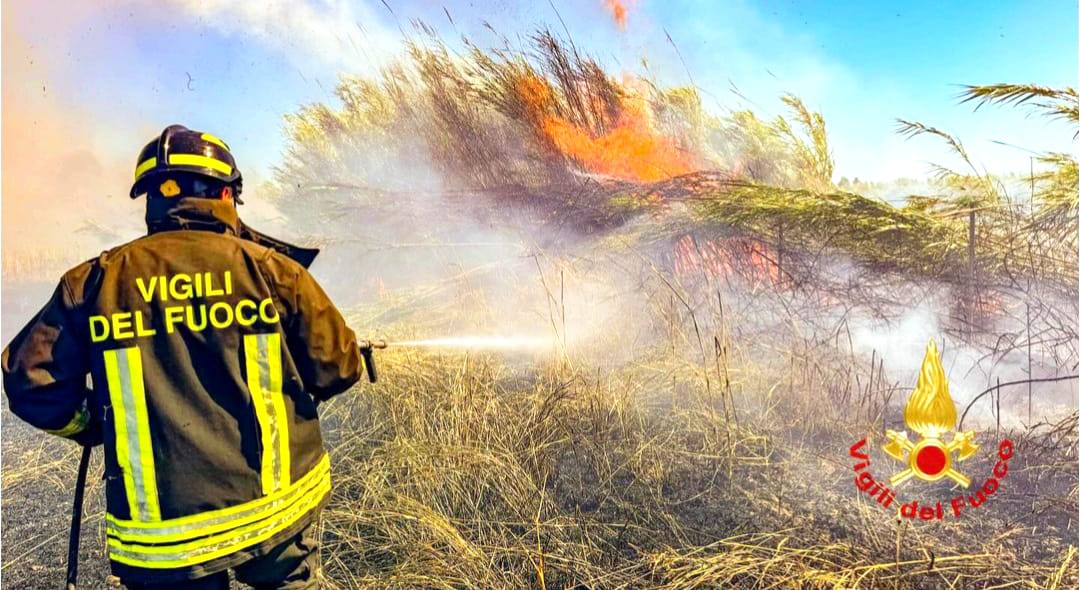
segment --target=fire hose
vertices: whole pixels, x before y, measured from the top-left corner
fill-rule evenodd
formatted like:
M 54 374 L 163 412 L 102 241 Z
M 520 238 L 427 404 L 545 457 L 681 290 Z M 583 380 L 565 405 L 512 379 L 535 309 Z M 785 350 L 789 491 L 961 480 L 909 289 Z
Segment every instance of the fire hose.
M 93 446 L 85 445 L 82 450 L 77 476 L 69 537 L 68 552 L 68 562 L 66 582 L 66 590 L 76 590 L 76 584 L 78 564 L 79 538 L 80 534 L 84 493 L 89 464 Z
M 375 340 L 363 340 L 359 341 L 358 346 L 360 352 L 363 359 L 369 382 L 374 383 L 377 381 L 377 374 L 374 359 L 373 351 L 377 349 L 385 349 L 388 345 L 386 340 L 380 339 Z
M 85 487 L 92 450 L 93 446 L 85 445 L 82 449 L 78 470 L 75 488 L 69 536 L 67 570 L 65 590 L 77 590 L 78 558 Z M 374 350 L 387 348 L 388 344 L 385 340 L 362 340 L 358 342 L 358 348 L 362 357 L 369 382 L 373 383 L 377 382 L 377 374 L 374 358 Z

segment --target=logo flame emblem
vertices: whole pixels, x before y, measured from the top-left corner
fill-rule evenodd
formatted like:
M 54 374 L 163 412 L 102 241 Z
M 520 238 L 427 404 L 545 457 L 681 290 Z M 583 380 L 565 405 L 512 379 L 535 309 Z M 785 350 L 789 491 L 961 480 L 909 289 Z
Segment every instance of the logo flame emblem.
M 904 413 L 905 426 L 922 437 L 918 442 L 910 442 L 906 431 L 886 430 L 886 438 L 890 441 L 882 447 L 887 454 L 898 461 L 907 463 L 908 467 L 894 474 L 890 479 L 891 485 L 897 485 L 912 477 L 927 481 L 934 481 L 947 477 L 966 489 L 972 480 L 953 467 L 953 453 L 957 454 L 956 461 L 963 461 L 972 456 L 978 448 L 973 439 L 974 435 L 972 431 L 954 433 L 950 442 L 944 443 L 942 435 L 954 430 L 957 417 L 955 405 L 949 394 L 948 383 L 944 373 L 936 344 L 932 339 L 928 344 L 915 390 L 909 396 Z

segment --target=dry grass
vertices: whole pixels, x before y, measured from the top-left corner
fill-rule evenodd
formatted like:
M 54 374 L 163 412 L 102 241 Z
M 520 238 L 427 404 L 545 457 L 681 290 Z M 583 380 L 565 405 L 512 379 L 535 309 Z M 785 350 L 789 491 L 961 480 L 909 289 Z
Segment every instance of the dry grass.
M 718 396 L 705 395 L 697 368 L 677 359 L 634 363 L 613 371 L 557 363 L 536 369 L 514 368 L 490 356 L 398 352 L 382 357 L 383 382 L 360 394 L 333 401 L 324 419 L 339 438 L 332 442 L 336 485 L 325 523 L 327 579 L 340 588 L 804 588 L 990 586 L 1032 588 L 1076 584 L 1075 531 L 1076 482 L 1075 467 L 1076 416 L 1048 431 L 1022 435 L 1017 456 L 1026 458 L 987 510 L 955 523 L 897 523 L 893 514 L 856 496 L 851 483 L 846 447 L 860 432 L 858 411 L 791 394 L 764 400 L 756 380 L 777 378 L 736 365 L 729 368 L 739 376 L 738 425 L 726 416 Z M 1040 512 L 1024 510 L 1032 489 L 1040 489 Z M 801 375 L 779 376 L 790 382 L 808 378 L 809 371 Z

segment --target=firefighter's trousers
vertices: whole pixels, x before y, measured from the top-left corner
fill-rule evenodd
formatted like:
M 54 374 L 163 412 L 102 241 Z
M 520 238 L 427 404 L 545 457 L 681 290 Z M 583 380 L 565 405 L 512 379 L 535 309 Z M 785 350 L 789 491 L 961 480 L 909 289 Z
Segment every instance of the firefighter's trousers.
M 319 519 L 317 518 L 296 535 L 284 541 L 265 555 L 252 559 L 232 569 L 237 580 L 258 590 L 317 590 L 319 586 L 317 579 L 320 566 L 318 529 Z M 188 581 L 160 584 L 124 583 L 129 590 L 226 590 L 230 589 L 228 571 L 222 571 L 206 577 Z

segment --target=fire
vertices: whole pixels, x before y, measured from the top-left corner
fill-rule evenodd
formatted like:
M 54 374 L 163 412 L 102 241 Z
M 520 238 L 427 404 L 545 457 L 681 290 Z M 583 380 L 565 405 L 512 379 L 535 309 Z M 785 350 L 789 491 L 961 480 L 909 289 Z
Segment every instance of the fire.
M 576 161 L 589 172 L 624 180 L 644 182 L 657 182 L 694 171 L 691 158 L 670 139 L 663 135 L 655 128 L 651 111 L 642 91 L 633 88 L 632 79 L 621 84 L 624 93 L 620 101 L 619 114 L 613 125 L 607 119 L 598 123 L 609 128 L 605 133 L 595 134 L 552 112 L 554 100 L 550 86 L 538 75 L 526 75 L 516 81 L 515 88 L 526 112 L 526 117 L 559 153 Z M 593 112 L 602 112 L 597 106 Z
M 769 245 L 750 238 L 732 237 L 717 240 L 707 239 L 698 241 L 689 235 L 683 235 L 675 245 L 675 272 L 683 275 L 704 274 L 711 277 L 722 277 L 738 275 L 754 281 L 764 281 L 779 286 L 784 284 L 776 253 Z
M 529 119 L 534 121 L 543 117 L 551 100 L 551 90 L 542 78 L 532 74 L 519 77 L 515 84 L 515 90 L 525 106 Z
M 627 16 L 629 11 L 630 3 L 622 0 L 604 0 L 604 5 L 610 12 L 617 25 L 620 30 L 625 30 Z
M 928 344 L 915 390 L 908 399 L 904 413 L 904 420 L 909 428 L 925 437 L 937 438 L 942 434 L 953 429 L 957 420 L 955 405 L 949 393 L 948 385 L 935 341 L 931 340 Z
M 614 127 L 606 133 L 594 136 L 563 118 L 554 115 L 545 117 L 542 124 L 543 130 L 560 152 L 574 159 L 591 172 L 626 180 L 656 182 L 691 172 L 693 168 L 687 158 L 671 140 L 659 134 L 652 126 L 650 114 L 644 100 L 640 98 L 628 98 L 623 101 L 621 111 Z

